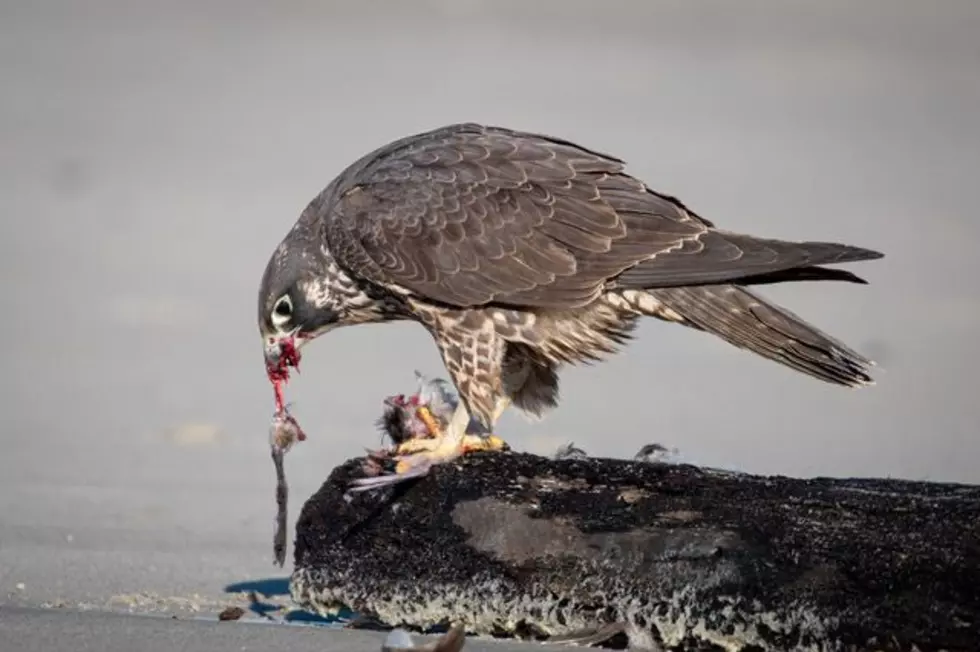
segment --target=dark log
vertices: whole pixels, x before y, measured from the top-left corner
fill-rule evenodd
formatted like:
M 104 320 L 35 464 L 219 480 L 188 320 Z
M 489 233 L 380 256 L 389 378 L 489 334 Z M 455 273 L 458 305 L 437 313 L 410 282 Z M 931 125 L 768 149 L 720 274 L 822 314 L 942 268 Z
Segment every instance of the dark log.
M 635 650 L 980 650 L 980 487 L 880 479 L 799 479 L 726 473 L 691 466 L 595 458 L 556 460 L 520 453 L 479 453 L 440 467 L 424 478 L 370 492 L 344 495 L 351 479 L 362 476 L 360 458 L 341 465 L 305 505 L 297 523 L 292 596 L 302 607 L 326 614 L 344 606 L 388 624 L 418 630 L 457 622 L 474 634 L 537 638 L 594 633 L 605 625 L 622 625 Z

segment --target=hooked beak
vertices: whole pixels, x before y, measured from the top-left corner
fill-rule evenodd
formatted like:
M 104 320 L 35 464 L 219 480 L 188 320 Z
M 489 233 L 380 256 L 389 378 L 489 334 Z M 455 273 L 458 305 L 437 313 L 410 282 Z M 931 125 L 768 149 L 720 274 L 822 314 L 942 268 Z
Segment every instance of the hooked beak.
M 298 342 L 301 347 L 302 340 L 293 333 L 267 336 L 264 342 L 264 357 L 268 379 L 273 385 L 275 397 L 276 414 L 281 415 L 286 410 L 284 399 L 283 385 L 288 382 L 290 374 L 290 366 L 299 371 L 300 356 Z
M 282 382 L 288 380 L 290 366 L 298 370 L 301 357 L 299 350 L 303 343 L 303 338 L 294 333 L 288 333 L 266 336 L 264 343 L 264 356 L 267 373 L 272 382 Z

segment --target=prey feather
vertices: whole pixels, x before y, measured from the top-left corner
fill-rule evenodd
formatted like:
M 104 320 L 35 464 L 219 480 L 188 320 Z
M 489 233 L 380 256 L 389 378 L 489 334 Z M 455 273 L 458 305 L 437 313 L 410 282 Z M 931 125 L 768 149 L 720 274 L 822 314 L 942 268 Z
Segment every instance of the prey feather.
M 435 436 L 447 427 L 458 405 L 459 400 L 450 383 L 443 378 L 428 378 L 416 370 L 416 392 L 410 395 L 400 394 L 387 397 L 384 401 L 384 410 L 377 423 L 383 438 L 388 438 L 396 447 L 412 439 L 423 439 Z M 349 488 L 354 493 L 390 484 L 392 475 L 382 475 L 393 470 L 394 461 L 391 449 L 369 450 L 361 469 L 366 477 L 360 481 L 360 486 Z M 430 467 L 423 465 L 401 474 L 400 478 L 420 477 L 428 473 Z

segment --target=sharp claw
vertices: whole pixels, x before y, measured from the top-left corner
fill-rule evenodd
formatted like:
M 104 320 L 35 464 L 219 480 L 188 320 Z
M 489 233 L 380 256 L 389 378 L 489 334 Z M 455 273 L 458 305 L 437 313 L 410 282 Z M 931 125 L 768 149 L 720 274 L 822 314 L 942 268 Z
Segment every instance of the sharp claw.
M 372 451 L 368 449 L 369 461 L 363 467 L 367 477 L 361 477 L 350 482 L 348 492 L 361 492 L 393 485 L 406 480 L 423 477 L 436 465 L 449 462 L 468 453 L 480 451 L 509 451 L 511 446 L 491 432 L 486 435 L 465 435 L 454 450 L 445 449 L 446 442 L 440 435 L 424 439 L 412 439 L 396 446 L 394 450 Z M 379 467 L 390 465 L 393 461 L 395 465 L 394 473 L 382 474 Z M 418 409 L 422 417 L 428 416 L 427 410 L 424 406 Z

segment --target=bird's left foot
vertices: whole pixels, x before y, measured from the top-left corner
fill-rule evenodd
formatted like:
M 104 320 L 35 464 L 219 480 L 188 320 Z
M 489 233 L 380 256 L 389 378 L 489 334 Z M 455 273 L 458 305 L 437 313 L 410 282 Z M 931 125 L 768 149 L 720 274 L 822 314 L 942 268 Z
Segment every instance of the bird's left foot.
M 382 463 L 389 460 L 394 462 L 394 472 L 389 474 L 360 478 L 352 482 L 351 491 L 362 491 L 389 485 L 405 480 L 426 475 L 434 465 L 451 462 L 468 453 L 487 451 L 498 452 L 510 450 L 509 444 L 494 434 L 484 435 L 465 434 L 461 437 L 455 437 L 448 433 L 443 433 L 424 405 L 418 408 L 418 416 L 426 424 L 430 437 L 409 439 L 397 445 L 390 451 L 382 451 L 369 460 L 370 469 L 375 472 L 381 472 Z
M 435 435 L 430 438 L 420 439 L 413 439 L 403 442 L 394 448 L 395 459 L 402 459 L 417 454 L 436 452 L 444 448 L 447 437 Z M 485 436 L 481 435 L 465 434 L 459 444 L 460 454 L 485 451 L 499 452 L 509 450 L 509 446 L 505 441 L 493 434 Z

